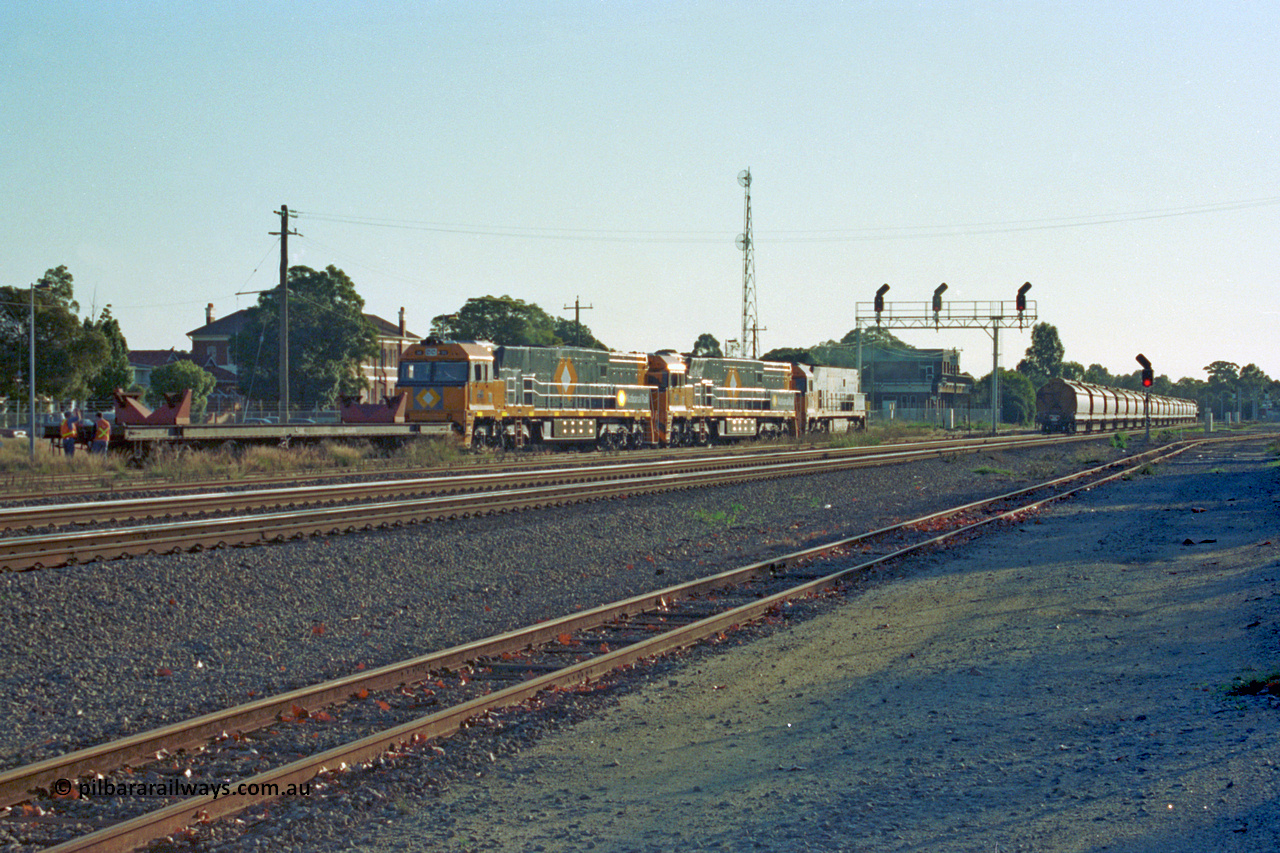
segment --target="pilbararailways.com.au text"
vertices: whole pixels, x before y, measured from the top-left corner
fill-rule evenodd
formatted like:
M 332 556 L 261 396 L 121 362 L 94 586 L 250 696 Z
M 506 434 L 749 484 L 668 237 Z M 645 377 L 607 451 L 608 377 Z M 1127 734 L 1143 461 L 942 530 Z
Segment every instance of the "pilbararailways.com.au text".
M 307 796 L 311 795 L 311 781 L 298 784 L 281 785 L 273 783 L 216 783 L 194 782 L 183 779 L 170 779 L 162 782 L 114 782 L 107 780 L 96 780 L 80 782 L 77 787 L 80 797 L 178 797 L 211 796 L 215 799 L 234 795 L 247 796 L 267 796 L 272 797 Z M 57 783 L 64 783 L 69 792 L 70 784 L 65 780 L 59 779 L 54 788 L 64 787 Z

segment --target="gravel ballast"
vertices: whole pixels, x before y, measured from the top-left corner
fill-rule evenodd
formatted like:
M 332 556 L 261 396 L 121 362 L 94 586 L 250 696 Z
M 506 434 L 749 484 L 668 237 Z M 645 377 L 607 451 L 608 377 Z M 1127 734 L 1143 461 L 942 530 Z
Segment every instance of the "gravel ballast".
M 373 839 L 344 848 L 376 853 L 400 850 L 594 851 L 861 851 L 1258 853 L 1280 849 L 1280 695 L 1231 695 L 1232 686 L 1280 675 L 1280 473 L 1259 443 L 1183 456 L 1160 473 L 1095 489 L 999 533 L 904 564 L 898 577 L 861 592 L 847 604 L 758 641 L 701 658 L 625 696 L 606 712 L 554 734 L 472 782 L 455 784 L 407 818 L 388 822 Z
M 806 542 L 862 532 L 884 523 L 1004 490 L 1048 471 L 1078 469 L 1081 461 L 1116 453 L 1097 441 L 1086 450 L 1079 447 L 982 454 L 727 487 L 691 490 L 562 508 L 253 547 L 120 560 L 0 576 L 0 647 L 4 660 L 0 768 L 12 767 L 249 700 L 425 653 L 797 548 Z
M 1115 453 L 1096 443 L 1088 447 L 992 454 L 681 493 L 266 547 L 121 561 L 0 578 L 7 609 L 0 631 L 7 660 L 7 725 L 0 737 L 7 766 L 273 692 L 428 651 L 757 559 L 1016 487 Z M 832 782 L 806 778 L 818 760 L 783 757 L 764 779 L 796 783 L 765 789 L 752 780 L 740 797 L 706 782 L 698 792 L 669 782 L 723 763 L 725 755 L 693 752 L 695 765 L 637 767 L 645 754 L 669 761 L 704 728 L 744 756 L 767 746 L 739 734 L 762 714 L 773 721 L 799 703 L 823 733 L 871 731 L 886 766 L 902 760 L 905 745 L 950 754 L 952 740 L 934 742 L 938 719 L 907 724 L 899 685 L 872 684 L 883 709 L 859 695 L 853 702 L 822 690 L 846 690 L 849 662 L 867 651 L 847 651 L 835 671 L 807 667 L 818 656 L 788 631 L 764 642 L 795 643 L 786 686 L 753 674 L 743 685 L 709 670 L 721 656 L 686 664 L 695 669 L 616 700 L 620 708 L 532 748 L 533 741 L 511 736 L 505 749 L 526 750 L 510 765 L 498 746 L 463 749 L 482 763 L 443 772 L 447 783 L 401 765 L 337 795 L 338 809 L 321 820 L 306 817 L 306 804 L 286 804 L 283 817 L 228 843 L 237 848 L 604 850 L 745 849 L 728 843 L 731 830 L 762 849 L 901 849 L 993 849 L 977 829 L 964 847 L 903 833 L 903 826 L 929 818 L 918 805 L 922 785 L 935 800 L 958 796 L 994 811 L 1027 780 L 996 777 L 994 759 L 959 793 L 945 786 L 956 770 L 942 759 L 855 823 L 879 828 L 869 836 L 840 815 L 852 806 Z M 922 703 L 954 725 L 976 725 L 991 708 L 969 695 L 1003 663 L 996 629 L 959 647 L 933 639 L 950 657 L 909 698 L 960 697 L 970 707 Z M 942 586 L 913 601 L 880 603 L 884 609 L 956 616 L 939 602 L 997 592 Z M 1044 700 L 1023 720 L 1001 719 L 1028 728 L 1053 719 L 1058 700 L 1028 688 L 1010 694 L 1020 702 Z M 901 627 L 872 606 L 858 635 L 881 641 Z M 614 759 L 582 761 L 585 743 L 630 743 L 640 750 Z M 1096 524 L 1115 513 L 1110 487 L 1071 504 L 1104 499 L 1086 520 Z M 1120 523 L 1102 535 L 1094 556 L 1131 546 Z M 641 825 L 617 817 L 654 811 L 640 807 L 643 796 L 675 811 Z M 1019 566 L 1060 558 L 1064 540 L 1056 537 L 1049 551 L 1019 553 Z M 1026 841 L 1010 836 L 999 849 L 1096 849 Z M 620 735 L 633 722 L 671 703 L 671 716 Z M 926 573 L 951 578 L 951 558 L 926 560 Z M 739 682 L 762 653 L 756 649 L 736 663 Z M 1204 474 L 1212 463 L 1192 458 L 1177 470 Z M 613 799 L 588 794 L 591 785 L 617 786 Z M 819 824 L 807 824 L 808 808 L 833 813 Z M 1172 480 L 1159 476 L 1121 485 L 1117 490 Z M 636 780 L 631 804 L 618 767 Z M 538 804 L 523 811 L 499 808 L 525 799 Z M 595 725 L 608 727 L 607 740 L 590 737 Z M 1266 629 L 1274 647 L 1274 603 Z M 869 762 L 861 784 L 878 781 Z M 962 578 L 985 576 L 970 563 Z M 926 766 L 925 753 L 904 751 Z M 708 695 L 707 682 L 725 685 Z

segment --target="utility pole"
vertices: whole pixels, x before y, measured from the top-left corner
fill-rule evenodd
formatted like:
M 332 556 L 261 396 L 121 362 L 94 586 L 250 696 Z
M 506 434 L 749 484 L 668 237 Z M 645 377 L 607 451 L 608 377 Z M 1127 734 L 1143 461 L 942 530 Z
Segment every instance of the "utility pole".
M 580 320 L 580 310 L 593 310 L 593 305 L 581 306 L 580 301 L 580 297 L 575 296 L 575 303 L 571 306 L 567 305 L 561 310 L 566 310 L 573 309 L 575 318 L 575 331 L 578 339 L 575 345 L 582 346 L 582 328 Z
M 290 231 L 287 223 L 291 216 L 296 218 L 296 212 L 291 214 L 285 204 L 277 212 L 281 218 L 281 232 L 268 232 L 281 237 L 280 272 L 280 319 L 279 352 L 280 422 L 286 424 L 289 420 L 289 354 L 288 289 L 287 285 L 288 273 L 288 238 L 290 234 L 300 236 L 296 230 Z

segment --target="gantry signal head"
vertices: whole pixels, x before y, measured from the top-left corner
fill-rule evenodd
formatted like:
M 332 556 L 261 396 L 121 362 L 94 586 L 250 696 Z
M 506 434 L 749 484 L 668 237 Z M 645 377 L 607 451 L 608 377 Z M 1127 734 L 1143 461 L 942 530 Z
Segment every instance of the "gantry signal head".
M 879 318 L 884 309 L 885 302 L 884 295 L 891 287 L 886 283 L 881 286 L 876 292 L 874 306 L 878 324 Z
M 1027 303 L 1026 294 L 1032 287 L 1031 283 L 1026 282 L 1018 289 L 1016 299 L 1016 307 L 1017 311 L 1021 312 L 1025 311 Z

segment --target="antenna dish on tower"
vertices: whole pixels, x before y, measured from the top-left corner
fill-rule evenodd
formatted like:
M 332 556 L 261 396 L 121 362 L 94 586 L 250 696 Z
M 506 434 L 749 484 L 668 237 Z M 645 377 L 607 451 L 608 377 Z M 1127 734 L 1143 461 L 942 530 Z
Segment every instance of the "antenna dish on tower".
M 751 179 L 750 170 L 747 169 L 740 172 L 738 176 L 738 181 L 741 186 L 746 187 L 750 187 Z

